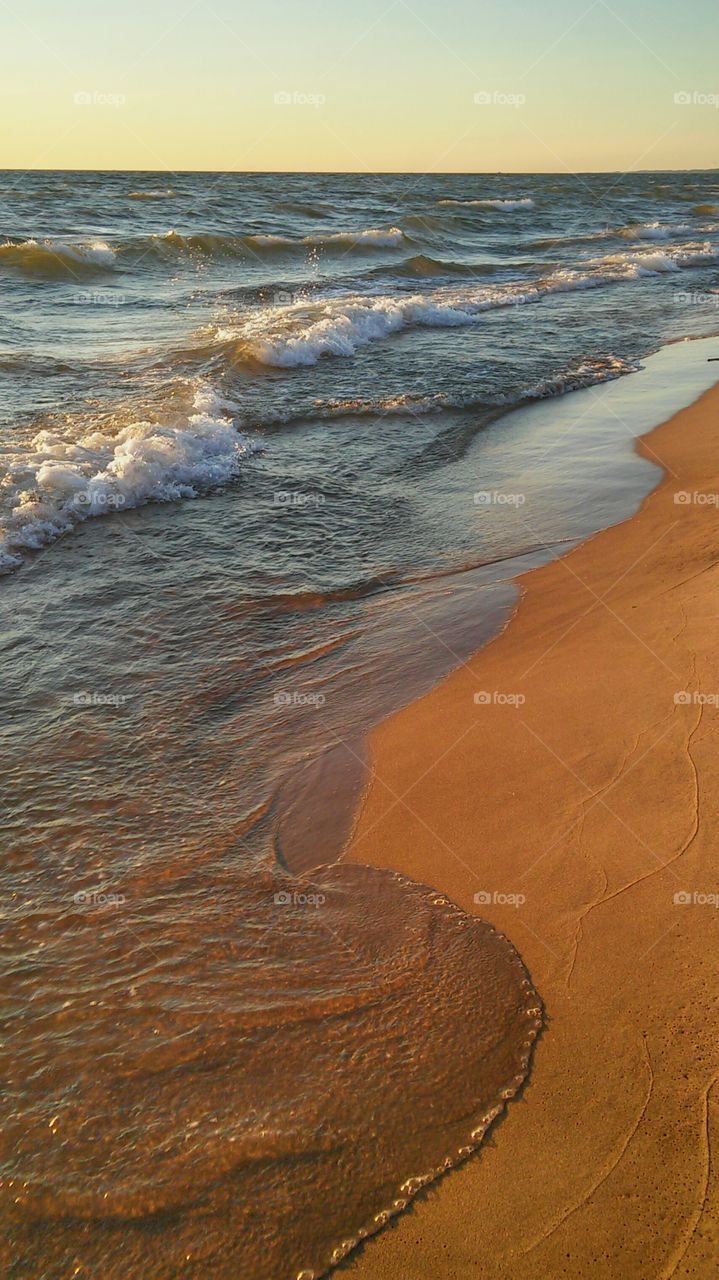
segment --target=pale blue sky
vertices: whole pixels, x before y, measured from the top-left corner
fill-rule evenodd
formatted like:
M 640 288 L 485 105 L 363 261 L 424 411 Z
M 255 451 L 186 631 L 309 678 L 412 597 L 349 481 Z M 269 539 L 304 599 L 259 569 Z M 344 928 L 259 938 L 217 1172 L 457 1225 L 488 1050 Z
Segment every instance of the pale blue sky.
M 719 161 L 719 44 L 719 6 L 715 0 L 594 0 L 502 0 L 498 4 L 471 0 L 407 0 L 268 0 L 246 5 L 226 0 L 126 0 L 122 5 L 95 0 L 0 0 L 3 32 L 0 87 L 6 124 L 0 149 L 0 167 L 30 167 L 347 170 L 573 171 L 716 167 Z M 682 91 L 690 101 L 674 101 Z

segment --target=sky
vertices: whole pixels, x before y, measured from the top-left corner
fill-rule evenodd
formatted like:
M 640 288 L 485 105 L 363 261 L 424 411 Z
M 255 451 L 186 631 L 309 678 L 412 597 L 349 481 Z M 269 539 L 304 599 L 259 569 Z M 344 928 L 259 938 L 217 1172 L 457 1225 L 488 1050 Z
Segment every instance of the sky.
M 0 140 L 0 168 L 287 171 L 588 172 L 719 167 L 719 4 L 714 0 L 446 0 L 177 0 L 0 0 L 0 87 L 4 126 Z

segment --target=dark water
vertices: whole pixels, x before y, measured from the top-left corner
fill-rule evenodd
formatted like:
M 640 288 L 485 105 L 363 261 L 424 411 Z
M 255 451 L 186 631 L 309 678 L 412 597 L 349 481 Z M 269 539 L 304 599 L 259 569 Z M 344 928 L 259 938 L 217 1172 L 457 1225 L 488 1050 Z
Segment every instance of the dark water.
M 621 179 L 555 177 L 2 174 L 0 268 L 3 290 L 0 520 L 4 525 L 2 783 L 7 835 L 2 878 L 8 920 L 3 1174 L 12 1276 L 255 1276 L 272 1280 L 317 1271 L 407 1197 L 406 1179 L 429 1176 L 469 1144 L 524 1075 L 538 1016 L 536 998 L 511 947 L 486 928 L 387 873 L 333 866 L 362 784 L 366 728 L 471 654 L 505 616 L 515 596 L 510 576 L 586 532 L 588 497 L 605 485 L 601 523 L 625 513 L 638 481 L 612 478 L 587 404 L 668 338 L 714 331 L 718 315 L 719 174 L 640 174 Z M 555 432 L 550 417 L 506 410 L 582 386 L 575 430 Z

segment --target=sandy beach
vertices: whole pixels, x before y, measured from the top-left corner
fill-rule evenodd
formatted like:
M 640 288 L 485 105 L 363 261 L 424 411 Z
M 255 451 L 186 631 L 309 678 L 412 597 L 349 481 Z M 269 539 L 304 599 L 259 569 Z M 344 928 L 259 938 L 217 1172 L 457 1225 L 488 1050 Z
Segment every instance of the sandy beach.
M 719 677 L 716 638 L 719 577 L 719 389 L 714 389 L 638 443 L 638 452 L 664 468 L 665 477 L 636 515 L 521 579 L 522 601 L 505 631 L 428 695 L 383 723 L 370 737 L 372 775 L 347 858 L 389 868 L 435 888 L 505 932 L 522 955 L 546 1008 L 546 1024 L 522 1098 L 512 1105 L 478 1155 L 442 1181 L 348 1264 L 354 1280 L 593 1277 L 649 1280 L 715 1276 L 719 1237 L 715 1156 L 719 1065 L 716 969 L 719 877 L 714 839 L 719 797 L 717 777 Z
M 3 11 L 8 126 L 0 145 L 0 708 L 2 972 L 0 995 L 0 1280 L 719 1280 L 719 858 L 719 362 L 719 162 L 717 158 L 719 4 L 511 4 L 382 0 L 315 5 L 205 3 L 60 6 L 39 0 Z

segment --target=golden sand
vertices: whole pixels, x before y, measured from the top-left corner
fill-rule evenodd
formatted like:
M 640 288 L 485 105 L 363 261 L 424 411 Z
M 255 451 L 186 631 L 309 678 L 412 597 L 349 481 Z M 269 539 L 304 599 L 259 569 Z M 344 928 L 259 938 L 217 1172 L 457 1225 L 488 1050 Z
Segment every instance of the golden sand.
M 664 466 L 666 477 L 635 516 L 522 579 L 523 599 L 507 630 L 426 697 L 383 723 L 371 736 L 372 779 L 347 857 L 397 871 L 445 893 L 458 904 L 487 918 L 516 944 L 546 1005 L 547 1022 L 528 1085 L 476 1157 L 446 1178 L 352 1260 L 347 1272 L 355 1280 L 619 1278 L 715 1277 L 719 1272 L 716 1138 L 719 1125 L 718 910 L 719 876 L 719 388 L 640 441 L 638 451 Z

